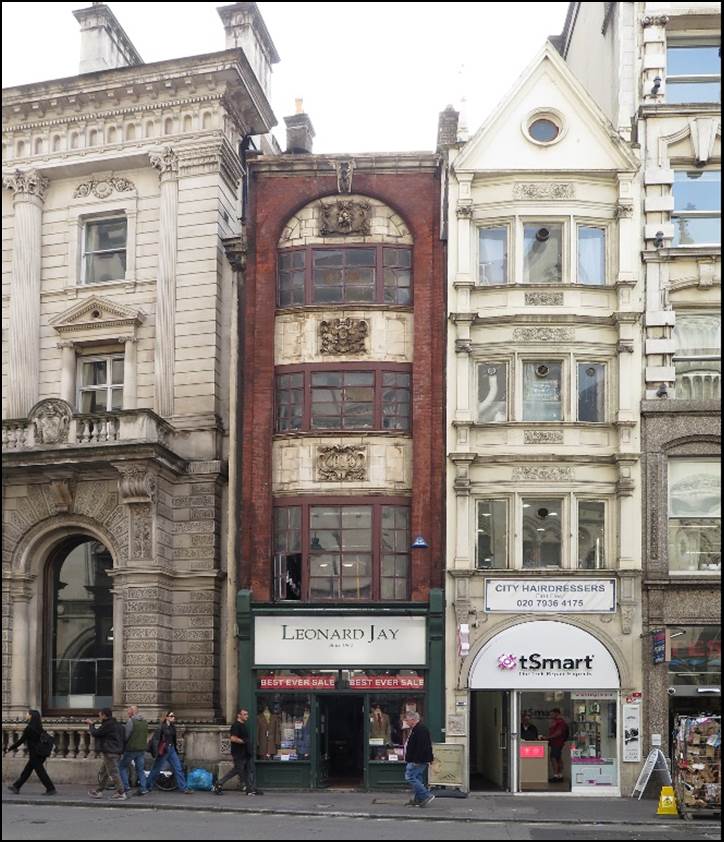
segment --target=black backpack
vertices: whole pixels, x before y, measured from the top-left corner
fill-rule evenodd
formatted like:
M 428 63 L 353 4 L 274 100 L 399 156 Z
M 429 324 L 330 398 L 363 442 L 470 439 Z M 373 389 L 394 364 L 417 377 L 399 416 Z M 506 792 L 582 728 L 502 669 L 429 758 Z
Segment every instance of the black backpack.
M 50 757 L 55 746 L 55 742 L 54 737 L 44 730 L 43 730 L 40 735 L 36 749 L 36 753 L 39 757 L 46 758 Z

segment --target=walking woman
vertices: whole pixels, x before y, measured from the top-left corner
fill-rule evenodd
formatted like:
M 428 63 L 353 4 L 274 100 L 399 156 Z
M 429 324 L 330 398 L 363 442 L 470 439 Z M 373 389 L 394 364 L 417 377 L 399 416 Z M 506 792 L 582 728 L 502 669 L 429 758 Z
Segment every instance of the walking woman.
M 46 790 L 45 795 L 55 795 L 57 791 L 44 766 L 47 756 L 39 751 L 39 747 L 43 730 L 40 712 L 33 709 L 26 713 L 27 724 L 21 736 L 15 743 L 8 747 L 8 752 L 16 750 L 21 744 L 26 743 L 28 750 L 28 760 L 19 778 L 7 788 L 15 794 L 19 794 L 21 788 L 26 782 L 34 770 Z
M 151 740 L 151 753 L 155 760 L 147 779 L 146 787 L 149 791 L 153 790 L 154 786 L 159 775 L 166 763 L 170 766 L 176 779 L 179 790 L 184 793 L 193 792 L 188 787 L 180 759 L 178 755 L 176 725 L 176 718 L 174 712 L 168 712 L 161 721 L 159 726 L 154 733 Z

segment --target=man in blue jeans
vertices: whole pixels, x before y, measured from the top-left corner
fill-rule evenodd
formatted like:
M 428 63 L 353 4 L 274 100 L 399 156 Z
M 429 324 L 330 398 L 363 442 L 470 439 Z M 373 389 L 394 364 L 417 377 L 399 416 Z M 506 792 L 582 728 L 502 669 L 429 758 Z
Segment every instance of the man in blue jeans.
M 413 789 L 413 798 L 409 804 L 427 808 L 436 796 L 425 786 L 424 777 L 429 765 L 433 760 L 431 736 L 429 730 L 420 720 L 420 715 L 416 712 L 408 712 L 405 717 L 405 721 L 410 732 L 405 748 L 405 759 L 406 763 L 405 780 Z
M 119 763 L 119 773 L 126 793 L 130 791 L 128 772 L 129 765 L 134 765 L 136 770 L 138 782 L 138 794 L 143 795 L 147 794 L 145 766 L 144 760 L 148 741 L 148 724 L 139 712 L 137 705 L 129 705 L 127 709 L 128 720 L 125 725 L 125 743 L 124 752 Z

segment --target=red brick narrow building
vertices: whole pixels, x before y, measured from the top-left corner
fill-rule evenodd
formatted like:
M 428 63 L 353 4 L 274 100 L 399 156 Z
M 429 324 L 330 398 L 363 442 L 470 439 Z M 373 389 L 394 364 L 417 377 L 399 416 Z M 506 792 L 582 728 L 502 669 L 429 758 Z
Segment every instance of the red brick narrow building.
M 435 154 L 312 155 L 313 128 L 306 113 L 287 118 L 288 151 L 280 156 L 260 156 L 249 162 L 248 255 L 244 295 L 243 420 L 240 454 L 241 498 L 239 630 L 240 646 L 240 698 L 255 719 L 257 771 L 260 786 L 289 785 L 317 787 L 336 783 L 371 788 L 402 782 L 403 713 L 418 710 L 440 740 L 442 724 L 442 592 L 444 477 L 444 378 L 445 296 L 443 248 L 440 232 L 440 162 Z

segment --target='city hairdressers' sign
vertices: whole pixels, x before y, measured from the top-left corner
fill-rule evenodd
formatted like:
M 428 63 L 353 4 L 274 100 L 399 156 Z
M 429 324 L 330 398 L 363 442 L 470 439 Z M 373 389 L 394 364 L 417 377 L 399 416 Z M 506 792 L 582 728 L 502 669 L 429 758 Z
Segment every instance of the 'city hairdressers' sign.
M 426 621 L 424 617 L 390 616 L 360 617 L 338 616 L 334 617 L 306 616 L 256 616 L 254 634 L 255 664 L 271 666 L 421 666 L 426 664 Z

